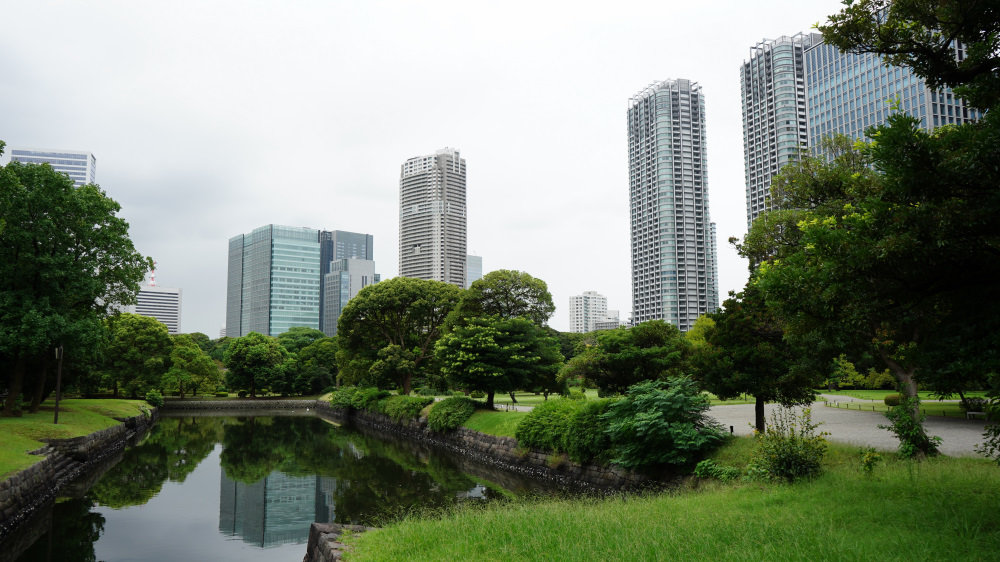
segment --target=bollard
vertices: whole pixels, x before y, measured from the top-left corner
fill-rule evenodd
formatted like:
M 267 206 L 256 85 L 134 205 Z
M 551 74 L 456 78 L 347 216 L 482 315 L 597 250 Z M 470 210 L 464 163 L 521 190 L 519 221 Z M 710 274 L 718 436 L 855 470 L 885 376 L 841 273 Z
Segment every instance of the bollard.
M 731 424 L 730 429 L 731 434 L 734 434 L 734 425 L 733 427 Z

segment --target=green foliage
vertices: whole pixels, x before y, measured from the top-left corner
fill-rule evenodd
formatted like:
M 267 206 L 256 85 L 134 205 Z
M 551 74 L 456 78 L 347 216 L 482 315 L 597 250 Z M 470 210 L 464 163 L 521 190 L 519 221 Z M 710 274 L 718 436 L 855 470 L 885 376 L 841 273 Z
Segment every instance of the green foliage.
M 407 396 L 391 396 L 387 398 L 383 407 L 383 413 L 398 422 L 406 420 L 419 418 L 421 411 L 435 400 L 431 397 Z
M 110 378 L 116 397 L 119 390 L 124 390 L 130 398 L 134 398 L 161 384 L 161 378 L 170 366 L 172 343 L 165 325 L 153 318 L 127 313 L 121 313 L 109 318 L 106 322 L 108 341 L 106 345 L 104 367 Z
M 603 399 L 582 402 L 572 415 L 569 421 L 564 441 L 564 449 L 568 454 L 570 459 L 581 464 L 589 463 L 593 461 L 607 461 L 612 444 L 607 431 L 608 422 L 601 417 L 614 403 L 613 399 Z
M 726 483 L 735 480 L 742 474 L 738 468 L 719 464 L 714 459 L 704 459 L 697 464 L 693 473 L 697 477 L 707 479 L 716 479 Z
M 584 403 L 560 398 L 546 401 L 534 407 L 532 411 L 518 424 L 515 435 L 520 446 L 559 452 L 566 450 L 566 436 L 569 430 L 574 415 Z
M 873 447 L 861 448 L 861 452 L 860 468 L 863 473 L 870 476 L 873 472 L 876 466 L 883 461 L 883 456 Z
M 489 273 L 473 283 L 462 297 L 449 321 L 450 325 L 461 324 L 471 318 L 493 316 L 505 319 L 520 317 L 526 318 L 539 327 L 544 325 L 554 312 L 555 308 L 545 282 L 524 272 L 511 270 L 497 270 Z
M 985 398 L 975 397 L 967 397 L 961 402 L 960 407 L 967 412 L 985 412 L 989 404 L 989 400 Z
M 429 413 L 428 418 L 428 426 L 432 431 L 443 432 L 453 430 L 461 426 L 475 411 L 477 406 L 476 402 L 468 398 L 455 396 L 443 400 L 434 404 Z
M 984 442 L 976 447 L 976 451 L 982 455 L 994 459 L 1000 466 L 1000 423 L 994 423 L 986 427 L 983 434 Z
M 343 384 L 379 384 L 385 387 L 392 385 L 400 389 L 402 394 L 409 394 L 412 379 L 423 374 L 434 353 L 434 345 L 440 337 L 445 319 L 458 302 L 462 289 L 446 283 L 410 278 L 398 277 L 365 287 L 345 307 L 338 321 L 337 350 L 338 377 Z M 398 361 L 391 365 L 382 364 L 373 374 L 372 367 L 379 359 L 386 361 L 387 357 L 405 359 L 408 363 Z M 396 346 L 400 352 L 385 351 L 380 359 L 378 354 L 388 346 Z M 396 379 L 391 381 L 374 380 L 391 374 Z
M 185 392 L 196 393 L 199 388 L 215 388 L 222 380 L 222 375 L 218 366 L 189 335 L 182 334 L 172 337 L 173 344 L 170 354 L 170 369 L 161 377 L 161 384 L 166 390 L 178 393 L 183 399 Z
M 251 332 L 245 336 L 233 340 L 225 352 L 224 361 L 228 369 L 227 384 L 230 388 L 249 390 L 250 397 L 255 397 L 258 391 L 273 382 L 282 380 L 285 373 L 283 366 L 289 358 L 288 353 L 275 339 L 256 332 Z
M 336 360 L 337 346 L 336 339 L 324 337 L 315 340 L 299 350 L 296 354 L 292 370 L 294 376 L 293 387 L 296 392 L 302 394 L 316 394 L 333 385 L 336 378 L 337 369 Z
M 919 399 L 915 397 L 908 397 L 901 400 L 898 405 L 891 407 L 885 414 L 890 421 L 890 425 L 878 425 L 882 429 L 887 429 L 896 435 L 900 442 L 898 452 L 903 458 L 910 458 L 937 455 L 941 438 L 936 436 L 928 436 L 923 425 L 926 415 L 919 412 Z
M 486 393 L 484 391 L 480 390 L 474 390 L 469 393 L 470 397 L 474 399 L 481 399 L 486 397 Z
M 852 362 L 848 360 L 845 354 L 841 354 L 833 360 L 833 367 L 829 376 L 823 385 L 832 390 L 836 390 L 842 388 L 856 389 L 857 388 L 869 388 L 866 384 L 866 377 L 857 371 L 855 366 Z
M 676 327 L 661 320 L 655 320 L 642 323 L 629 329 L 602 331 L 597 333 L 595 344 L 573 358 L 557 375 L 564 381 L 579 377 L 598 387 L 601 396 L 608 396 L 624 392 L 628 387 L 641 381 L 662 379 L 683 374 L 687 371 L 689 364 L 690 345 Z
M 437 395 L 439 392 L 432 388 L 421 387 L 421 388 L 416 389 L 415 393 L 419 396 L 426 396 L 433 397 Z
M 613 462 L 629 468 L 636 468 L 663 465 L 681 465 L 690 463 L 722 442 L 724 435 L 716 423 L 707 416 L 708 402 L 691 379 L 684 377 L 674 377 L 664 381 L 647 381 L 629 387 L 624 399 L 614 402 L 600 418 L 608 423 L 607 431 L 614 448 Z
M 816 433 L 819 423 L 812 423 L 810 408 L 803 408 L 801 413 L 797 417 L 792 408 L 780 407 L 772 412 L 770 423 L 765 433 L 758 435 L 758 442 L 751 463 L 765 472 L 771 477 L 788 481 L 816 476 L 820 473 L 822 460 L 828 446 L 823 433 Z
M 311 344 L 326 337 L 322 331 L 312 328 L 300 326 L 295 326 L 277 336 L 277 340 L 290 354 L 298 354 L 302 349 Z
M 880 371 L 878 371 L 872 367 L 865 376 L 862 384 L 863 388 L 873 390 L 882 390 L 894 388 L 896 382 L 888 369 Z
M 901 396 L 898 394 L 889 394 L 884 397 L 883 401 L 884 401 L 885 405 L 894 407 L 900 405 L 901 400 Z
M 164 400 L 163 396 L 157 389 L 152 389 L 146 392 L 145 397 L 146 402 L 155 407 L 162 407 L 164 404 Z

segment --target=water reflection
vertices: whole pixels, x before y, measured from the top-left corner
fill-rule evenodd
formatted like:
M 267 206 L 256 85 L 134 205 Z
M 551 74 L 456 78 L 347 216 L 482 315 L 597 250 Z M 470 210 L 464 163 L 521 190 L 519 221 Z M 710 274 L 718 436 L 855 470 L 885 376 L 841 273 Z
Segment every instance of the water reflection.
M 51 516 L 41 515 L 26 542 L 36 541 L 18 560 L 79 560 L 276 559 L 301 554 L 313 521 L 376 525 L 399 512 L 444 506 L 463 501 L 485 501 L 511 493 L 489 482 L 490 477 L 469 477 L 449 456 L 413 443 L 386 440 L 332 425 L 316 417 L 163 417 L 140 445 L 132 448 L 80 498 L 60 501 L 52 507 Z M 507 475 L 499 477 L 509 489 L 529 489 L 529 484 Z M 5 542 L 0 552 L 7 550 L 12 541 Z M 46 527 L 55 532 L 39 532 Z

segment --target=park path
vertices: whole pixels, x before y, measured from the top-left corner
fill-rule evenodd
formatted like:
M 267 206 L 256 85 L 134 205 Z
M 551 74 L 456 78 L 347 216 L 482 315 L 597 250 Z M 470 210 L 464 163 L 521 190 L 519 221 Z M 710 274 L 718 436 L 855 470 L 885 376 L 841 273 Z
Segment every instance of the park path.
M 877 426 L 889 423 L 884 413 L 841 409 L 824 406 L 823 402 L 814 402 L 811 407 L 813 422 L 822 422 L 817 430 L 829 433 L 827 438 L 832 441 L 887 450 L 895 450 L 898 446 L 898 440 L 892 433 Z M 928 433 L 942 438 L 940 449 L 942 453 L 953 456 L 978 456 L 974 449 L 983 442 L 984 421 L 929 416 L 924 424 Z M 709 414 L 729 430 L 731 426 L 736 435 L 753 434 L 754 404 L 716 406 L 710 407 Z M 765 407 L 765 413 L 768 417 L 776 406 L 768 403 Z M 829 396 L 828 399 L 838 399 L 842 402 L 848 402 L 841 396 Z

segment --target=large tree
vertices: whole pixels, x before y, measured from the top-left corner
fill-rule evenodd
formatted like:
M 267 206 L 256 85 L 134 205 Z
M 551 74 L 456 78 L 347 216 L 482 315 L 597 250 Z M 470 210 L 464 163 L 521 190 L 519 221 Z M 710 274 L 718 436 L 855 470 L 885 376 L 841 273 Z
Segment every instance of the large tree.
M 224 365 L 228 368 L 227 383 L 231 388 L 248 390 L 251 397 L 255 397 L 258 391 L 283 376 L 283 367 L 289 356 L 287 351 L 274 338 L 255 332 L 251 332 L 245 336 L 233 339 L 225 353 Z
M 597 386 L 602 395 L 622 394 L 633 384 L 648 380 L 663 380 L 668 377 L 685 375 L 689 365 L 690 345 L 676 327 L 661 320 L 654 320 L 641 323 L 631 328 L 597 332 L 596 343 L 574 357 L 560 373 L 560 378 L 581 377 Z
M 9 365 L 3 369 L 7 392 L 3 415 L 12 415 L 18 400 L 27 387 L 36 396 L 52 375 L 55 365 L 53 349 L 62 344 L 67 359 L 88 356 L 99 345 L 103 329 L 100 321 L 114 308 L 134 302 L 139 284 L 152 261 L 136 252 L 128 234 L 128 224 L 116 215 L 121 207 L 94 184 L 76 188 L 68 177 L 53 170 L 50 166 L 12 162 L 0 169 L 0 215 L 4 224 L 0 232 L 0 363 Z
M 183 334 L 172 337 L 173 343 L 170 355 L 170 367 L 161 379 L 162 386 L 168 390 L 176 390 L 183 400 L 185 392 L 197 392 L 199 388 L 211 387 L 213 389 L 222 381 L 221 372 L 218 366 L 190 335 Z
M 296 354 L 303 348 L 318 340 L 327 337 L 322 331 L 312 328 L 300 326 L 290 328 L 288 331 L 282 333 L 277 336 L 278 341 L 289 353 Z
M 458 303 L 462 290 L 450 284 L 434 281 L 399 277 L 363 288 L 345 307 L 338 321 L 337 352 L 339 379 L 352 384 L 370 383 L 377 374 L 371 371 L 382 354 L 382 363 L 376 369 L 379 373 L 392 372 L 394 379 L 392 383 L 404 394 L 410 393 L 413 377 L 422 373 L 433 356 L 434 345 L 441 335 L 445 319 Z M 397 360 L 395 365 L 385 365 L 385 361 Z M 392 353 L 392 346 L 399 349 Z
M 455 327 L 441 338 L 436 345 L 436 355 L 444 375 L 452 385 L 474 390 L 481 390 L 487 393 L 487 407 L 492 408 L 496 391 L 509 392 L 519 388 L 530 388 L 553 379 L 563 359 L 559 351 L 559 342 L 530 320 L 523 317 L 504 318 L 497 316 L 480 316 L 469 319 L 467 323 Z
M 108 342 L 105 348 L 105 370 L 109 376 L 115 397 L 123 390 L 131 399 L 144 395 L 147 390 L 161 387 L 161 378 L 169 369 L 172 344 L 166 325 L 153 318 L 129 313 L 121 313 L 107 319 Z
M 767 307 L 758 288 L 751 282 L 742 293 L 732 296 L 724 302 L 722 310 L 707 316 L 712 322 L 705 322 L 704 344 L 697 346 L 694 361 L 699 381 L 703 388 L 715 394 L 721 399 L 734 398 L 744 393 L 755 396 L 755 428 L 763 434 L 765 427 L 764 404 L 770 401 L 778 401 L 786 405 L 811 402 L 813 395 L 812 388 L 817 382 L 812 370 L 793 368 L 792 351 L 784 340 L 782 325 Z
M 524 272 L 511 270 L 496 270 L 473 282 L 462 298 L 451 321 L 460 323 L 467 319 L 475 317 L 495 316 L 503 318 L 525 317 L 540 326 L 544 325 L 556 310 L 545 282 Z

